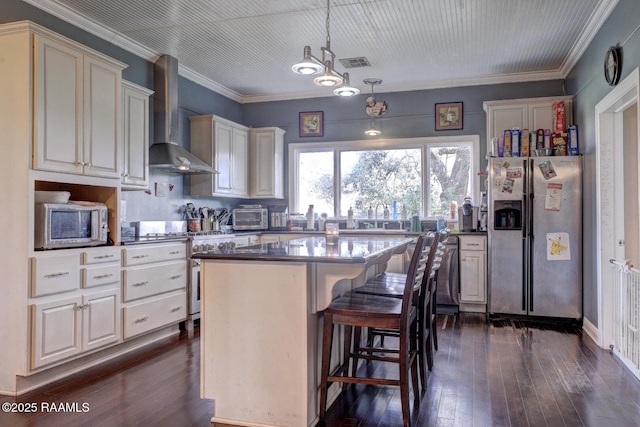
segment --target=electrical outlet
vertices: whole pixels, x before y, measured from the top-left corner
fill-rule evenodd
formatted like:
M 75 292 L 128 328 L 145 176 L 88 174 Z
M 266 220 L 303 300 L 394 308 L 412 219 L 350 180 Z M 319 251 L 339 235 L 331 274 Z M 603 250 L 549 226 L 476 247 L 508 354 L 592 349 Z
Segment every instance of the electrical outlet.
M 155 196 L 158 197 L 167 197 L 167 195 L 169 191 L 169 185 L 168 183 L 156 182 L 155 185 Z

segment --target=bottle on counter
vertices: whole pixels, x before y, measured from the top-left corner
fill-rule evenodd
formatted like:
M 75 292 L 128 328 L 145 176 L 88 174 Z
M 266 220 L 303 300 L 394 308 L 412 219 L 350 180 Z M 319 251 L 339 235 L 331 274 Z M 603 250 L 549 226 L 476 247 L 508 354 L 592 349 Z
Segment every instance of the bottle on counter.
M 388 209 L 387 205 L 384 205 L 383 214 L 383 219 L 389 219 L 390 213 L 389 209 Z
M 305 227 L 309 230 L 313 230 L 315 229 L 314 220 L 314 205 L 310 204 L 306 215 L 307 221 L 307 227 Z
M 370 219 L 374 219 L 374 212 L 372 207 L 371 204 L 367 212 L 367 218 Z
M 457 206 L 455 201 L 452 201 L 450 205 L 450 219 L 455 219 L 457 210 Z
M 354 227 L 353 214 L 353 210 L 351 206 L 348 210 L 347 221 L 347 229 L 353 229 Z
M 397 204 L 396 200 L 393 200 L 392 203 L 392 216 L 393 220 L 397 220 L 398 218 Z

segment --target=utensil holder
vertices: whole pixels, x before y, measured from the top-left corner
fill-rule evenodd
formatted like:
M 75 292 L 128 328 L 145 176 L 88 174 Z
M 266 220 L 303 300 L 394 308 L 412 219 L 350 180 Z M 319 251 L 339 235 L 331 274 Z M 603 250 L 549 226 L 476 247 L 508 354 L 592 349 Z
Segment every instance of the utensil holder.
M 188 231 L 193 232 L 197 232 L 201 231 L 201 223 L 200 219 L 189 219 L 187 223 Z

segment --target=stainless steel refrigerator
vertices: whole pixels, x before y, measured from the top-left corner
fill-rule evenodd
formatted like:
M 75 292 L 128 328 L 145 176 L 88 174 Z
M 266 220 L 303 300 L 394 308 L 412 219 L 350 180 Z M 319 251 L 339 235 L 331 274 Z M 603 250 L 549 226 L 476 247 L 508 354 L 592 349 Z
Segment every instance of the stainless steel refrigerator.
M 582 320 L 582 159 L 579 155 L 524 158 L 490 158 L 489 163 L 489 210 L 488 227 L 489 249 L 489 314 L 513 314 Z

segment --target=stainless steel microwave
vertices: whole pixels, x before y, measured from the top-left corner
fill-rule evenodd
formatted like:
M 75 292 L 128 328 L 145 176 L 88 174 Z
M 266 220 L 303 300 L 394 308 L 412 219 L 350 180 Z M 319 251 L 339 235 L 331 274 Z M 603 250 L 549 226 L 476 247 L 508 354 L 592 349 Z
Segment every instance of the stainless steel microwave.
M 234 230 L 264 230 L 268 229 L 268 210 L 265 208 L 237 208 L 232 210 L 232 226 Z
M 78 202 L 70 202 L 65 204 L 51 203 L 35 203 L 35 236 L 34 249 L 52 249 L 101 245 L 107 243 L 108 235 L 108 210 L 106 206 L 98 203 Z

